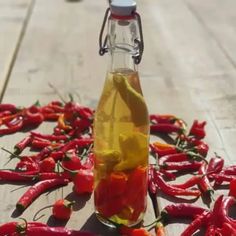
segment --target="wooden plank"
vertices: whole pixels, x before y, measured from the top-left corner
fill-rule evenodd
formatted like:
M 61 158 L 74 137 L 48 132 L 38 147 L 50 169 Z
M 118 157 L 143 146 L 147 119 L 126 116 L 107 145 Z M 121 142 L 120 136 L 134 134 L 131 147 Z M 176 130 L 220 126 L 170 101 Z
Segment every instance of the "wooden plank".
M 25 28 L 27 24 L 27 19 L 29 18 L 31 6 L 31 0 L 10 0 L 8 1 L 0 0 L 0 101 L 1 101 L 6 84 L 11 72 L 12 67 L 16 58 L 20 43 L 22 38 L 24 34 Z
M 50 0 L 38 0 L 35 5 L 32 17 L 30 21 L 15 64 L 11 76 L 3 101 L 27 106 L 39 99 L 43 104 L 59 97 L 47 84 L 51 82 L 60 92 L 64 96 L 68 99 L 68 93 L 77 94 L 76 99 L 80 98 L 81 102 L 86 105 L 95 106 L 102 88 L 102 84 L 105 77 L 106 67 L 106 59 L 98 56 L 98 37 L 105 10 L 107 6 L 106 1 L 78 1 Z M 75 211 L 70 221 L 66 223 L 68 227 L 98 232 L 103 235 L 117 235 L 99 223 L 95 218 L 93 204 L 93 197 L 82 196 L 76 198 Z M 1 190 L 0 197 L 4 202 L 0 207 L 0 211 L 5 212 L 4 216 L 0 220 L 0 222 L 10 221 L 12 217 L 18 217 L 14 211 L 15 203 L 19 196 L 25 192 L 26 187 L 17 190 L 11 193 L 15 186 L 6 184 L 0 186 Z M 36 211 L 46 205 L 50 205 L 57 199 L 62 197 L 62 190 L 56 190 L 48 195 L 44 195 L 35 201 L 21 216 L 31 221 Z M 23 132 L 15 135 L 0 138 L 2 145 L 9 149 L 12 149 L 12 145 L 26 135 Z M 154 219 L 154 213 L 150 200 L 149 200 L 146 218 L 148 223 Z M 46 215 L 40 220 L 46 222 L 50 225 L 57 223 L 50 218 L 51 210 L 50 209 L 43 211 Z M 76 197 L 71 194 L 72 190 L 72 184 L 70 186 L 63 188 L 63 196 L 70 199 Z M 46 124 L 39 128 L 43 132 L 49 133 L 51 129 L 51 124 Z M 1 163 L 2 167 L 8 154 L 1 152 L 2 156 Z M 6 167 L 15 166 L 14 161 Z
M 141 13 L 143 17 L 145 39 L 146 43 L 144 58 L 141 68 L 141 73 L 143 87 L 151 112 L 172 113 L 184 118 L 189 125 L 195 117 L 203 120 L 207 120 L 208 124 L 207 129 L 207 141 L 210 145 L 210 156 L 216 151 L 225 158 L 226 163 L 235 163 L 234 154 L 236 150 L 235 141 L 235 123 L 236 125 L 235 107 L 236 103 L 234 99 L 236 90 L 235 77 L 235 68 L 229 60 L 222 49 L 210 36 L 209 33 L 183 1 L 160 0 L 158 1 L 140 1 L 141 7 L 139 7 Z M 173 224 L 166 227 L 168 235 L 180 235 L 186 226 L 187 221 L 180 224 Z M 176 199 L 167 197 L 161 195 L 158 197 L 160 209 L 171 202 L 176 202 Z M 220 33 L 223 27 L 218 20 L 216 27 Z M 203 205 L 202 199 L 199 199 L 196 204 Z M 217 9 L 217 1 L 212 1 L 212 3 Z M 203 8 L 205 3 L 202 1 L 199 5 Z M 177 202 L 186 202 L 184 199 Z M 219 190 L 217 194 L 223 193 Z M 222 9 L 218 6 L 218 11 Z
M 235 19 L 236 15 L 235 9 L 236 5 L 235 1 L 231 0 L 227 0 L 221 3 L 213 0 L 209 0 L 205 1 L 202 0 L 198 1 L 188 0 L 184 0 L 187 6 L 200 23 L 205 28 L 209 35 L 212 40 L 216 42 L 216 43 L 228 59 L 231 64 L 236 68 L 236 57 L 234 51 L 236 45 L 235 38 L 235 27 L 236 23 L 234 19 Z
M 234 51 L 236 44 L 235 39 L 236 35 L 235 28 L 236 24 L 233 19 L 236 17 L 236 13 L 235 9 L 236 5 L 235 1 L 231 0 L 227 0 L 221 3 L 217 1 L 210 0 L 204 1 L 199 1 L 185 0 L 186 5 L 205 30 L 208 35 L 210 40 L 216 44 L 222 53 L 234 69 L 234 73 L 236 70 L 236 57 Z M 227 140 L 225 144 L 230 156 L 230 160 L 235 163 L 234 152 L 231 147 L 235 147 L 236 143 L 233 138 L 236 134 L 236 94 L 235 85 L 236 87 L 235 73 L 229 75 L 226 73 L 222 75 L 222 80 L 217 79 L 215 82 L 219 84 L 217 87 L 222 89 L 223 94 L 216 91 L 208 92 L 204 94 L 211 99 L 210 103 L 211 106 L 215 107 L 215 112 L 211 115 L 215 118 L 215 122 L 221 131 L 222 141 Z
M 232 95 L 235 90 L 235 69 L 216 42 L 212 40 L 207 31 L 183 1 L 163 0 L 156 1 L 148 0 L 144 1 L 138 0 L 139 11 L 143 17 L 143 26 L 146 44 L 144 58 L 140 67 L 143 89 L 149 108 L 150 112 L 173 113 L 183 118 L 189 123 L 196 118 L 207 120 L 208 124 L 207 131 L 208 135 L 207 140 L 211 147 L 211 152 L 216 151 L 225 156 L 228 162 L 232 161 L 236 146 L 230 146 L 235 143 L 233 133 L 226 133 L 225 125 L 233 132 L 235 121 L 234 109 L 235 104 Z M 29 105 L 39 98 L 43 103 L 58 97 L 47 85 L 48 81 L 53 84 L 65 95 L 69 92 L 78 93 L 83 104 L 95 106 L 101 90 L 105 72 L 105 59 L 97 56 L 97 40 L 106 3 L 101 1 L 93 1 L 67 2 L 60 0 L 38 0 L 26 34 L 9 82 L 4 101 L 12 102 L 22 105 Z M 93 228 L 101 232 L 105 229 L 98 226 L 92 214 L 92 201 L 81 200 L 82 203 L 78 203 L 78 210 L 85 203 L 86 207 L 75 213 L 73 219 L 66 225 L 89 229 Z M 0 210 L 6 211 L 3 221 L 9 220 L 14 207 L 17 196 L 24 192 L 24 188 L 10 194 L 12 186 L 1 186 L 2 199 L 7 196 L 7 203 L 0 206 Z M 31 220 L 35 211 L 44 205 L 51 203 L 62 194 L 59 190 L 48 196 L 44 196 L 36 201 L 26 212 L 23 216 Z M 168 235 L 179 235 L 186 225 L 167 226 Z M 18 134 L 13 136 L 4 137 L 4 144 L 10 148 L 23 134 Z M 161 209 L 174 199 L 159 196 L 159 205 Z M 147 214 L 148 220 L 152 218 L 151 211 Z M 49 126 L 40 128 L 45 131 L 49 129 Z M 71 191 L 69 186 L 64 192 Z M 198 204 L 202 204 L 201 199 Z

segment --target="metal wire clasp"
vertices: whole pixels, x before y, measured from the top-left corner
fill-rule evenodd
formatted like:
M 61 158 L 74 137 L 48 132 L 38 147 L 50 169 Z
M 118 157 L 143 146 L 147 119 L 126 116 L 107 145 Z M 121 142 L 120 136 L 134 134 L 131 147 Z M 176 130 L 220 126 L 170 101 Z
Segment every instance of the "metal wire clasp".
M 137 19 L 139 29 L 140 41 L 139 39 L 135 39 L 134 41 L 137 45 L 138 47 L 138 51 L 136 55 L 134 57 L 133 55 L 134 62 L 135 64 L 139 64 L 141 62 L 144 49 L 144 42 L 143 37 L 142 24 L 140 15 L 136 12 L 134 13 Z
M 107 40 L 107 35 L 106 35 L 103 43 L 103 36 L 104 30 L 108 17 L 110 11 L 110 7 L 109 9 L 108 7 L 105 13 L 104 19 L 102 25 L 99 37 L 99 55 L 103 56 L 107 51 L 108 53 Z
M 144 44 L 142 28 L 142 24 L 140 15 L 136 12 L 135 11 L 134 15 L 137 20 L 138 25 L 139 29 L 139 38 L 141 39 L 136 38 L 134 41 L 134 42 L 137 46 L 137 53 L 131 57 L 133 58 L 135 64 L 139 64 L 141 61 L 144 49 Z M 103 35 L 107 20 L 109 16 L 110 8 L 107 8 L 102 25 L 99 37 L 99 55 L 103 56 L 104 54 L 108 52 L 107 42 L 108 38 L 107 34 L 104 39 L 103 41 Z

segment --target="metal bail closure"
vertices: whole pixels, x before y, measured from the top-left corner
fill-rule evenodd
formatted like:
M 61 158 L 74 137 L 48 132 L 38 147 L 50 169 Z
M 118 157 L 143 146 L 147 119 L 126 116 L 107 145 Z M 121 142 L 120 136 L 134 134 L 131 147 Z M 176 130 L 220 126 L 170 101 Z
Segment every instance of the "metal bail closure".
M 135 64 L 139 64 L 141 61 L 143 53 L 144 47 L 143 35 L 142 28 L 141 18 L 139 14 L 136 11 L 136 2 L 132 0 L 125 0 L 127 1 L 121 0 L 114 0 L 110 3 L 110 7 L 106 10 L 100 33 L 99 38 L 99 55 L 103 56 L 104 54 L 108 52 L 107 41 L 107 34 L 104 39 L 103 41 L 103 35 L 107 20 L 109 16 L 110 11 L 112 15 L 115 15 L 120 17 L 133 16 L 137 19 L 137 21 L 139 29 L 139 38 L 141 39 L 136 38 L 134 41 L 135 45 L 136 43 L 137 53 L 131 57 L 133 58 Z
M 104 19 L 102 25 L 99 37 L 99 55 L 103 56 L 107 51 L 108 53 L 107 40 L 107 34 L 104 40 L 104 43 L 103 40 L 103 36 L 104 30 L 108 17 L 110 11 L 110 7 L 109 9 L 108 7 L 105 13 Z
M 144 42 L 143 37 L 142 24 L 140 15 L 136 12 L 134 13 L 137 19 L 139 30 L 140 40 L 136 38 L 134 41 L 137 45 L 138 49 L 137 55 L 133 56 L 134 62 L 135 64 L 139 64 L 141 62 L 144 49 Z

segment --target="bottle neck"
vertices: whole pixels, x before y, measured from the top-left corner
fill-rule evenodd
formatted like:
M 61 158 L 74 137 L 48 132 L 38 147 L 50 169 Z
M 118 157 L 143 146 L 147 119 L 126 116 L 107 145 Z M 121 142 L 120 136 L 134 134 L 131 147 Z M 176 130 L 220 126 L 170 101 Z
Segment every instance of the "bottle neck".
M 111 52 L 109 53 L 108 70 L 110 72 L 116 72 L 124 70 L 128 70 L 137 71 L 137 65 L 135 65 L 132 57 L 129 53 L 125 52 Z
M 113 72 L 127 70 L 137 71 L 137 65 L 135 65 L 133 57 L 138 53 L 138 48 L 134 40 L 138 37 L 137 34 L 137 22 L 135 18 L 126 20 L 113 18 L 111 17 L 108 24 L 108 42 L 109 58 L 108 71 Z

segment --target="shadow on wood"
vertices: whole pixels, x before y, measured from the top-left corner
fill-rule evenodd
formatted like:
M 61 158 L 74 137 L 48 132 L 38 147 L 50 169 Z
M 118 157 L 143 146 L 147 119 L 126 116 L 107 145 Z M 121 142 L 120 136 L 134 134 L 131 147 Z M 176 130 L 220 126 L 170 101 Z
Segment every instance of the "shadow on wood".
M 107 236 L 117 236 L 119 235 L 116 231 L 115 229 L 112 229 L 106 226 L 99 222 L 94 212 L 94 214 L 91 215 L 85 223 L 80 229 L 82 231 L 87 231 L 96 233 L 96 235 Z

